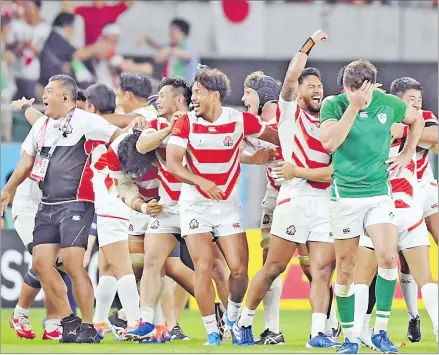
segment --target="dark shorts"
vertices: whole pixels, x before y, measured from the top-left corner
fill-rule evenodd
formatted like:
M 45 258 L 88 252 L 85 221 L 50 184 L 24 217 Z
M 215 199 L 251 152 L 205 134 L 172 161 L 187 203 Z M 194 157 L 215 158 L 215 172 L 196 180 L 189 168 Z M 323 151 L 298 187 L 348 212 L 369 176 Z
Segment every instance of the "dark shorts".
M 180 243 L 180 258 L 184 265 L 185 265 L 189 268 L 194 271 L 194 265 L 189 252 L 188 249 L 188 248 L 184 239 L 182 239 Z
M 168 257 L 180 257 L 180 243 L 181 242 L 177 241 L 177 245 L 176 246 L 171 252 Z
M 61 248 L 77 246 L 86 248 L 91 225 L 94 215 L 94 204 L 83 202 L 71 202 L 55 205 L 40 204 L 38 211 L 35 218 L 35 227 L 33 235 L 33 246 L 41 244 L 60 244 Z

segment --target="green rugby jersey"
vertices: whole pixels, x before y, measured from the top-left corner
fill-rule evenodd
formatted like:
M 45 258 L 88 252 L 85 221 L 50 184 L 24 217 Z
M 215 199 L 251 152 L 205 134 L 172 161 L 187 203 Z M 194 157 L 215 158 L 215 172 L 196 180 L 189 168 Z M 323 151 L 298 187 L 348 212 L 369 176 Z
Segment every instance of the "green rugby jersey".
M 371 101 L 368 107 L 358 113 L 348 135 L 345 140 L 332 154 L 333 171 L 331 193 L 333 200 L 343 197 L 348 198 L 370 197 L 392 194 L 389 182 L 388 165 L 384 162 L 389 159 L 389 153 L 391 141 L 391 133 L 390 129 L 393 123 L 401 122 L 405 117 L 407 110 L 407 104 L 396 96 L 384 93 L 379 90 L 374 90 Z M 340 120 L 349 104 L 346 93 L 325 99 L 322 105 L 320 116 L 321 123 L 330 120 Z

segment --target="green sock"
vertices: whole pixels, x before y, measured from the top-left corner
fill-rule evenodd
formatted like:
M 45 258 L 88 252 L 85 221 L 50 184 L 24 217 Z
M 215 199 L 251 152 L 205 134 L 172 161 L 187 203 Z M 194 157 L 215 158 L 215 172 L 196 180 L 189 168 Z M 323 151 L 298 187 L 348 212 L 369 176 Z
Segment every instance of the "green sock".
M 355 301 L 355 295 L 353 292 L 353 284 L 349 285 L 342 285 L 335 283 L 335 291 L 340 322 L 342 327 L 344 336 L 351 341 L 356 341 L 353 339 L 354 323 Z
M 387 326 L 390 315 L 397 282 L 396 278 L 393 280 L 389 280 L 385 279 L 380 275 L 378 275 L 376 283 L 376 319 L 374 329 L 374 333 L 377 333 L 381 330 L 387 331 Z

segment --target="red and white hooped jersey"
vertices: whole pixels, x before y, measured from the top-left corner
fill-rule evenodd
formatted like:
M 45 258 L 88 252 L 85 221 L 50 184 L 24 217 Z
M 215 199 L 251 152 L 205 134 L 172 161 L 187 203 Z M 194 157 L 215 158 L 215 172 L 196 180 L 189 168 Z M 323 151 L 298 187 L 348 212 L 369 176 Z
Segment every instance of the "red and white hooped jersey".
M 254 154 L 257 150 L 267 148 L 275 148 L 277 151 L 278 159 L 272 161 L 265 165 L 266 169 L 267 185 L 267 192 L 270 196 L 277 197 L 281 184 L 280 180 L 275 180 L 272 175 L 273 168 L 277 167 L 279 162 L 281 161 L 282 153 L 280 147 L 268 142 L 252 137 L 245 137 L 242 145 L 243 149 L 248 151 Z M 277 131 L 277 123 L 276 118 L 274 118 L 268 122 L 267 126 Z
M 159 195 L 158 191 L 159 185 L 157 178 L 157 174 L 158 170 L 155 164 L 144 176 L 137 179 L 132 179 L 137 186 L 139 194 L 146 202 L 152 199 L 157 199 Z M 113 179 L 117 181 L 123 181 L 129 178 L 123 173 L 120 162 L 118 154 L 118 148 L 120 144 L 123 140 L 128 134 L 122 134 L 114 140 L 110 146 L 106 155 L 109 171 L 109 176 Z
M 433 144 L 419 143 L 416 149 L 417 178 L 420 183 L 434 181 L 434 177 L 432 169 L 428 159 L 429 151 Z M 421 112 L 425 122 L 425 127 L 438 126 L 438 120 L 435 116 L 433 112 L 429 111 L 422 110 Z
M 254 115 L 227 107 L 223 107 L 222 115 L 214 122 L 209 122 L 200 117 L 195 116 L 194 112 L 190 112 L 186 115 L 181 117 L 174 125 L 168 145 L 176 145 L 187 149 L 187 168 L 195 174 L 213 182 L 224 192 L 223 200 L 239 203 L 239 179 L 240 173 L 239 152 L 240 144 L 245 136 L 251 136 L 260 137 L 266 126 Z M 210 201 L 205 193 L 197 186 L 182 184 L 180 200 L 185 202 Z
M 180 196 L 182 182 L 180 180 L 170 173 L 168 171 L 166 165 L 166 146 L 169 140 L 168 136 L 162 143 L 155 151 L 156 156 L 158 161 L 158 179 L 160 184 L 159 187 L 159 194 L 161 203 L 168 205 L 173 205 L 177 204 Z M 150 120 L 149 123 L 148 128 L 158 131 L 169 126 L 169 123 L 167 119 L 160 117 Z
M 277 114 L 278 129 L 283 159 L 287 162 L 292 163 L 299 167 L 313 169 L 327 167 L 331 164 L 331 157 L 320 141 L 320 121 L 302 110 L 296 101 L 287 102 L 280 98 Z M 283 182 L 279 194 L 278 201 L 281 199 L 290 198 L 301 195 L 306 196 L 323 196 L 329 198 L 330 194 L 329 188 L 330 182 L 318 182 L 310 181 L 299 178 L 294 178 Z
M 98 210 L 112 202 L 110 200 L 118 197 L 118 195 L 114 185 L 113 180 L 109 175 L 109 172 L 107 160 L 107 144 L 101 143 L 95 145 L 91 153 L 90 158 L 90 167 L 93 172 L 92 183 L 95 196 L 95 209 Z
M 392 190 L 392 195 L 396 208 L 410 208 L 414 205 L 413 201 L 418 192 L 416 192 L 418 185 L 416 174 L 416 156 L 414 155 L 407 166 L 399 171 L 397 175 L 390 175 L 390 182 Z M 402 151 L 405 139 L 397 139 L 392 142 L 389 155 L 389 158 L 396 156 Z

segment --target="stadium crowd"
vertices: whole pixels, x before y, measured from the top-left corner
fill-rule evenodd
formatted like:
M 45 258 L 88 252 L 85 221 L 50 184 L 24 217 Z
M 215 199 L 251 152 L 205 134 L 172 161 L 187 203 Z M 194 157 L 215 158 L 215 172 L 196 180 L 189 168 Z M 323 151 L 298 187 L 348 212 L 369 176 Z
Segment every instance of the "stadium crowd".
M 14 10 L 20 12 L 33 34 L 21 51 L 20 75 L 8 75 L 7 88 L 15 82 L 17 94 L 1 97 L 14 109 L 22 111 L 32 128 L 21 147 L 21 159 L 1 193 L 2 212 L 11 202 L 15 228 L 32 257 L 32 266 L 25 278 L 19 300 L 9 323 L 20 338 L 36 338 L 28 316 L 31 305 L 41 288 L 45 291 L 46 316 L 43 338 L 68 343 L 100 343 L 108 329 L 122 341 L 153 343 L 190 339 L 177 324 L 189 294 L 196 298 L 207 334 L 207 345 L 216 346 L 230 336 L 234 345 L 266 345 L 286 343 L 278 323 L 282 282 L 280 277 L 296 250 L 311 287 L 312 324 L 307 348 L 336 348 L 338 353 L 357 353 L 361 344 L 388 353 L 398 352 L 387 331 L 398 275 L 409 313 L 408 336 L 411 342 L 421 341 L 417 296 L 419 288 L 438 341 L 438 286 L 432 280 L 428 253 L 429 231 L 437 244 L 438 234 L 437 184 L 428 161 L 429 150 L 438 151 L 438 122 L 433 112 L 422 109 L 422 85 L 412 77 L 395 78 L 388 94 L 379 86 L 375 65 L 365 60 L 355 60 L 339 70 L 340 95 L 325 98 L 320 70 L 305 66 L 314 46 L 323 46 L 330 38 L 320 29 L 310 36 L 292 59 L 282 83 L 260 71 L 249 74 L 243 85 L 244 112 L 221 105 L 231 89 L 228 77 L 218 69 L 197 65 L 198 58 L 186 48 L 157 48 L 169 66 L 155 93 L 150 77 L 152 66 L 124 59 L 114 52 L 119 32 L 112 22 L 131 2 L 123 2 L 111 21 L 94 23 L 85 48 L 75 49 L 67 41 L 74 14 L 86 11 L 69 8 L 69 2 L 48 29 L 38 16 L 39 1 L 11 3 L 11 14 L 2 15 L 2 36 L 9 38 L 7 26 Z M 262 204 L 261 229 L 264 266 L 248 283 L 248 249 L 239 197 L 240 164 L 255 164 L 267 167 L 267 190 Z M 95 294 L 86 269 L 94 242 L 99 244 L 99 282 Z M 178 18 L 171 23 L 171 43 L 185 42 L 190 26 Z M 265 330 L 256 340 L 251 329 L 257 306 L 263 301 Z M 44 87 L 42 94 L 43 113 L 33 106 L 37 82 Z M 101 60 L 117 68 L 114 76 L 98 76 Z M 15 64 L 14 50 L 2 50 L 3 59 Z M 109 312 L 116 296 L 121 307 L 110 316 Z M 370 332 L 371 311 L 376 306 L 376 319 Z M 184 65 L 171 65 L 178 56 Z

